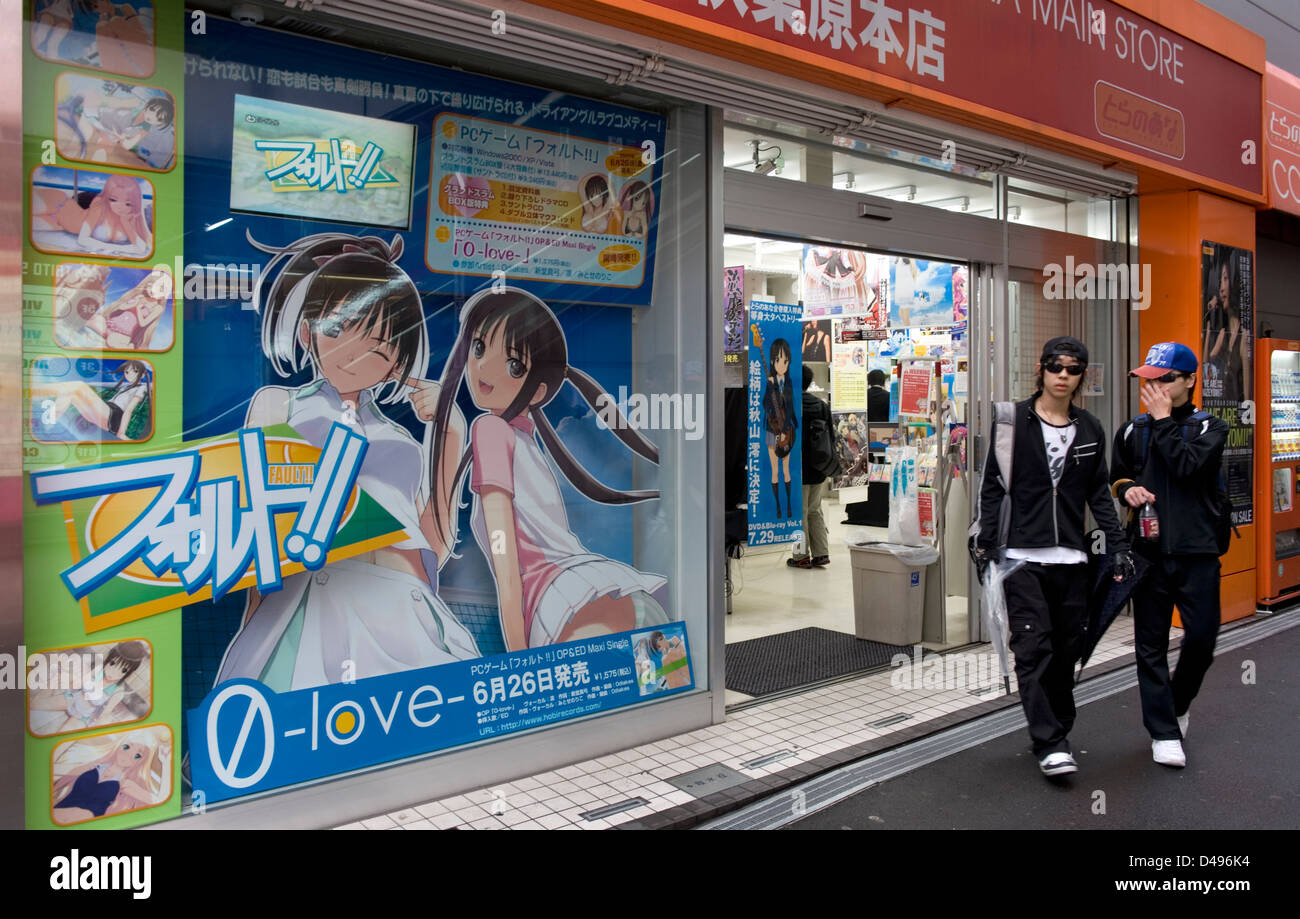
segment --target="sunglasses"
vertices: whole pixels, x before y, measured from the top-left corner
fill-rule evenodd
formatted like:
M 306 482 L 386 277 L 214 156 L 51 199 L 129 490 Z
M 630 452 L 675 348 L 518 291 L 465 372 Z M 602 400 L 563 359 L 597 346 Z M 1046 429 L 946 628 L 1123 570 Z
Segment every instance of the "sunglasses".
M 1064 365 L 1056 361 L 1049 361 L 1043 365 L 1044 370 L 1052 374 L 1057 374 L 1063 371 L 1067 372 L 1070 376 L 1081 376 L 1085 371 L 1085 366 L 1081 364 Z
M 1161 376 L 1152 379 L 1152 382 L 1167 383 L 1171 383 L 1178 379 L 1186 376 L 1187 375 L 1176 371 L 1171 371 Z

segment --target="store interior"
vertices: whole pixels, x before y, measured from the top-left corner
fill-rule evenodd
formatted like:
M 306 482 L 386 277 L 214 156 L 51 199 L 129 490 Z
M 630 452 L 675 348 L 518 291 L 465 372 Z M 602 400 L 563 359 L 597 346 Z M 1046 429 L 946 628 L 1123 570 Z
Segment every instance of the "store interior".
M 969 390 L 968 265 L 729 233 L 725 236 L 727 353 L 724 358 L 727 413 L 729 544 L 726 632 L 728 705 L 888 664 L 897 653 L 914 654 L 913 644 L 935 652 L 969 643 L 967 530 L 970 520 L 966 444 Z M 829 564 L 807 568 L 789 566 L 799 544 L 746 545 L 735 523 L 745 515 L 745 478 L 760 451 L 746 449 L 746 371 L 750 356 L 746 309 L 756 300 L 801 305 L 803 322 L 802 362 L 812 370 L 812 393 L 829 403 L 839 472 L 827 480 L 822 507 L 828 531 Z M 923 566 L 924 610 L 909 607 L 921 595 L 872 570 L 854 571 L 867 556 L 849 543 L 915 546 L 904 559 L 914 563 L 930 550 L 939 560 Z

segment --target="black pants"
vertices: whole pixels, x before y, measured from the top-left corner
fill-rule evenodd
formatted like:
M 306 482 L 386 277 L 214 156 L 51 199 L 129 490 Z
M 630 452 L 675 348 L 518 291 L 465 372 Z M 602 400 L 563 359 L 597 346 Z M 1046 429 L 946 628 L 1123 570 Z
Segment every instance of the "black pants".
M 1087 564 L 1049 565 L 1027 562 L 1004 582 L 1009 625 L 1010 648 L 1013 653 L 1020 694 L 1035 755 L 1040 759 L 1051 753 L 1070 751 L 1067 736 L 1073 724 L 1076 712 L 1073 697 L 1073 672 L 1086 624 L 1086 604 L 1089 582 Z
M 1135 646 L 1144 725 L 1154 740 L 1182 739 L 1175 717 L 1185 714 L 1196 695 L 1211 664 L 1220 623 L 1220 561 L 1213 555 L 1150 556 L 1152 566 L 1134 594 Z M 1178 666 L 1171 679 L 1167 658 L 1172 609 L 1177 603 L 1184 629 Z

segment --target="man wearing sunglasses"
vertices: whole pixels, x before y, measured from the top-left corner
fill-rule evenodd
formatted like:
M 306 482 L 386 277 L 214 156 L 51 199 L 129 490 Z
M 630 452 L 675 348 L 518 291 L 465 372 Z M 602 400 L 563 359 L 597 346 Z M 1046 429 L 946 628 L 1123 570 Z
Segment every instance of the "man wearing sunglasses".
M 1130 372 L 1141 379 L 1141 400 L 1147 411 L 1119 429 L 1114 446 L 1114 494 L 1136 514 L 1149 503 L 1159 516 L 1156 537 L 1144 539 L 1133 525 L 1135 549 L 1153 563 L 1133 597 L 1136 656 L 1144 724 L 1151 737 L 1154 762 L 1179 769 L 1187 764 L 1181 741 L 1186 738 L 1191 704 L 1212 661 L 1220 617 L 1220 570 L 1215 501 L 1223 453 L 1229 429 L 1226 422 L 1205 412 L 1197 412 L 1192 400 L 1197 379 L 1198 361 L 1194 351 L 1181 343 L 1167 342 L 1152 346 L 1143 365 Z M 1172 679 L 1166 662 L 1173 604 L 1178 606 L 1184 629 L 1179 661 Z
M 1085 627 L 1089 585 L 1085 514 L 1088 507 L 1107 536 L 1117 581 L 1132 574 L 1133 562 L 1111 498 L 1105 451 L 1106 434 L 1098 418 L 1073 404 L 1088 364 L 1088 351 L 1081 341 L 1064 335 L 1045 343 L 1037 370 L 1037 390 L 1030 399 L 1015 404 L 1009 476 L 998 465 L 996 423 L 982 480 L 975 560 L 982 581 L 988 563 L 1000 557 L 1024 563 L 1004 581 L 1010 648 L 1014 655 L 1018 685 L 1040 771 L 1049 777 L 1078 772 L 1067 737 L 1075 719 L 1073 673 Z M 1004 496 L 1008 515 L 1003 528 Z

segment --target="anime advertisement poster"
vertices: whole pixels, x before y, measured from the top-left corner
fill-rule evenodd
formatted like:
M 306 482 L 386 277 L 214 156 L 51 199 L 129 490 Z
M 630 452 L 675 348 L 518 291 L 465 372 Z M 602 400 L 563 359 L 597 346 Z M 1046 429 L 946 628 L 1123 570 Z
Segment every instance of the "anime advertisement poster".
M 650 303 L 660 164 L 638 159 L 649 146 L 663 150 L 663 116 L 331 46 L 326 65 L 315 41 L 208 19 L 206 34 L 184 34 L 179 7 L 157 15 L 158 34 L 172 41 L 156 62 L 175 106 L 176 165 L 162 174 L 141 163 L 97 175 L 57 162 L 38 177 L 30 230 L 29 324 L 30 396 L 26 556 L 29 597 L 58 598 L 58 611 L 29 616 L 28 645 L 41 653 L 88 647 L 88 686 L 41 700 L 51 709 L 30 725 L 28 811 L 33 826 L 128 826 L 181 815 L 219 802 L 692 690 L 696 676 L 669 573 L 639 562 L 633 519 L 659 520 L 659 429 L 634 393 L 631 306 Z M 623 254 L 578 280 L 592 231 L 575 199 L 575 226 L 524 252 L 502 238 L 448 266 L 431 255 L 437 220 L 462 242 L 487 231 L 474 214 L 446 213 L 433 173 L 447 116 L 473 126 L 489 121 L 567 137 L 569 158 L 599 150 L 632 259 Z M 77 278 L 56 296 L 61 252 L 112 270 L 168 268 L 171 350 L 150 288 L 131 297 L 127 278 Z M 152 428 L 103 428 L 97 439 L 40 441 L 41 411 L 133 420 L 147 401 Z M 49 106 L 32 106 L 28 135 L 55 137 L 57 72 L 48 72 Z M 65 353 L 66 344 L 108 335 L 145 353 Z M 155 123 L 158 93 L 148 92 L 116 124 Z M 136 322 L 99 315 L 126 298 Z M 126 147 L 135 135 L 102 133 L 93 143 Z M 612 222 L 609 196 L 587 201 Z M 645 683 L 637 655 L 659 661 Z M 181 132 L 186 107 L 206 114 Z M 232 157 L 246 143 L 262 159 Z
M 740 365 L 746 351 L 744 282 L 744 266 L 724 268 L 724 365 Z
M 831 391 L 832 411 L 838 413 L 851 412 L 866 412 L 867 404 L 868 344 L 863 342 L 834 345 L 833 360 L 831 367 Z
M 97 497 L 38 503 L 35 483 L 47 476 L 119 464 L 140 465 L 181 445 L 184 332 L 174 266 L 182 258 L 184 169 L 178 155 L 184 115 L 181 6 L 135 0 L 89 3 L 36 0 L 25 4 L 23 76 L 23 464 L 25 479 L 23 515 L 24 647 L 19 676 L 28 687 L 25 808 L 29 829 L 66 826 L 124 828 L 180 813 L 181 639 L 179 615 L 106 622 L 89 629 L 83 605 L 62 577 L 75 564 L 71 545 L 81 543 L 83 561 L 109 541 L 103 530 L 114 514 L 87 514 Z M 133 572 L 114 586 L 129 593 L 138 588 Z
M 799 540 L 803 525 L 801 453 L 802 361 L 798 344 L 802 333 L 800 306 L 752 300 L 749 307 L 749 324 L 747 476 L 749 546 Z
M 184 608 L 185 796 L 209 803 L 492 738 L 642 701 L 632 637 L 680 622 L 667 572 L 639 565 L 633 515 L 658 515 L 659 448 L 633 386 L 631 306 L 650 300 L 660 165 L 642 160 L 643 142 L 663 150 L 663 116 L 333 46 L 323 68 L 318 44 L 290 36 L 211 21 L 206 37 L 189 39 L 187 104 L 222 113 L 187 132 L 186 156 L 203 178 L 187 185 L 187 260 L 202 265 L 234 265 L 237 283 L 188 301 L 186 428 L 190 435 L 221 438 L 235 429 L 290 430 L 324 457 L 339 426 L 366 442 L 354 488 L 397 522 L 395 542 L 374 527 L 351 536 L 338 529 L 331 546 L 366 550 L 283 573 L 279 589 L 232 589 Z M 312 506 L 289 507 L 277 553 L 295 561 L 292 540 Z M 239 147 L 272 137 L 301 151 L 266 150 L 242 172 Z M 692 689 L 693 677 L 664 690 L 660 695 Z
M 1253 521 L 1252 463 L 1253 443 L 1253 425 L 1244 419 L 1242 403 L 1253 398 L 1253 354 L 1254 304 L 1253 251 L 1202 241 L 1201 275 L 1204 307 L 1201 361 L 1198 389 L 1202 407 L 1227 422 L 1230 429 L 1223 457 L 1223 477 L 1232 507 L 1233 525 L 1247 525 Z
M 882 328 L 887 324 L 888 258 L 854 249 L 840 249 L 822 246 L 804 246 L 802 258 L 801 289 L 804 306 L 803 318 L 807 320 L 845 316 L 861 317 L 867 328 Z
M 890 294 L 888 312 L 888 326 L 894 329 L 953 325 L 955 313 L 954 292 L 954 265 L 950 263 L 900 257 L 889 260 Z

